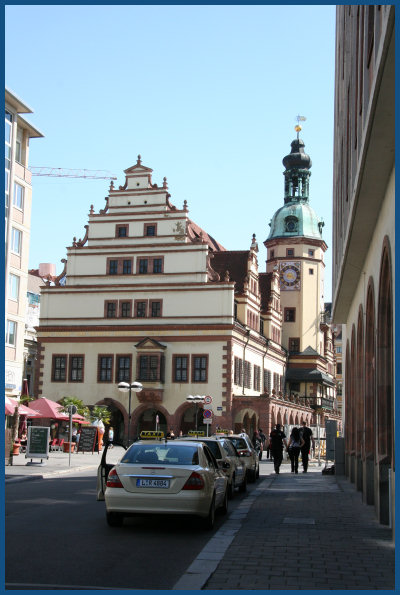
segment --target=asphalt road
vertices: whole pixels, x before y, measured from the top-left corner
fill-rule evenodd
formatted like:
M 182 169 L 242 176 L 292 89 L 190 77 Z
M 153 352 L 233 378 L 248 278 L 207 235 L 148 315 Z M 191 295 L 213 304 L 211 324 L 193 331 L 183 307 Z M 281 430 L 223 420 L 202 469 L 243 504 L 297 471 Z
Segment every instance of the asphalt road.
M 5 564 L 5 588 L 18 590 L 131 589 L 171 589 L 218 528 L 223 524 L 225 518 L 218 515 L 214 531 L 207 531 L 201 528 L 196 520 L 174 517 L 161 517 L 157 516 L 126 519 L 122 528 L 108 528 L 105 519 L 105 503 L 96 501 L 96 479 L 94 470 L 88 470 L 62 477 L 11 484 L 6 486 L 5 505 L 5 533 L 6 541 Z M 230 501 L 230 511 L 234 510 L 247 495 L 236 492 L 235 498 Z M 253 489 L 256 484 L 249 484 L 249 491 Z

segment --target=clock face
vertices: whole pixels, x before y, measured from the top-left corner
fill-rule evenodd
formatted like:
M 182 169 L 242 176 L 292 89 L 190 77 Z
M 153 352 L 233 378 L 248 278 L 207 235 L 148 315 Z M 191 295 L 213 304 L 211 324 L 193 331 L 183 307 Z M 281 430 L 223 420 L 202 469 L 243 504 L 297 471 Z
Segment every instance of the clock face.
M 281 289 L 286 290 L 300 290 L 300 268 L 299 263 L 291 262 L 282 262 L 280 269 L 280 285 Z

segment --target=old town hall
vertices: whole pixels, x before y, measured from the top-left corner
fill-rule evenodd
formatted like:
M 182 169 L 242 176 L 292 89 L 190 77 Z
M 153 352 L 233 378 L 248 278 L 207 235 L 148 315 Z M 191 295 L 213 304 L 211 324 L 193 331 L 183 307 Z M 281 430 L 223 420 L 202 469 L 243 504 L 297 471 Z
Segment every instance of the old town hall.
M 248 250 L 227 250 L 190 219 L 186 200 L 181 207 L 173 205 L 166 178 L 160 186 L 152 181 L 152 169 L 143 165 L 140 155 L 134 165 L 125 170 L 125 183 L 117 188 L 111 183 L 105 207 L 98 211 L 91 206 L 83 239 L 73 241 L 68 250 L 63 274 L 42 288 L 40 325 L 38 329 L 38 360 L 35 394 L 57 401 L 72 394 L 88 405 L 108 405 L 118 440 L 126 437 L 128 428 L 128 395 L 118 390 L 118 383 L 138 381 L 143 385 L 143 391 L 132 394 L 130 436 L 136 436 L 140 430 L 154 429 L 157 415 L 162 430 L 187 431 L 194 428 L 196 414 L 198 427 L 203 429 L 203 411 L 187 401 L 188 395 L 208 395 L 212 397 L 212 432 L 218 426 L 237 431 L 244 428 L 250 433 L 260 426 L 267 432 L 273 424 L 315 424 L 317 414 L 322 424 L 325 417 L 340 420 L 335 397 L 333 338 L 323 299 L 324 257 L 327 246 L 322 236 L 323 225 L 310 205 L 309 198 L 311 161 L 298 134 L 291 144 L 291 151 L 284 159 L 284 204 L 272 217 L 269 234 L 264 243 L 267 249 L 266 271 L 259 270 L 257 237 L 252 236 Z

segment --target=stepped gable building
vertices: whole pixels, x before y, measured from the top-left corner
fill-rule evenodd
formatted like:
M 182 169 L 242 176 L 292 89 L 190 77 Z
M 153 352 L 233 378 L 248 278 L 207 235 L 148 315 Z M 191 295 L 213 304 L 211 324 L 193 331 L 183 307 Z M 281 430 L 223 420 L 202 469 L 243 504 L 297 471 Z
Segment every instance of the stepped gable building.
M 288 364 L 288 351 L 282 344 L 283 326 L 279 266 L 273 266 L 266 274 L 258 271 L 258 247 L 255 234 L 247 251 L 228 251 L 189 218 L 187 202 L 179 209 L 171 203 L 166 177 L 160 187 L 152 181 L 152 170 L 143 165 L 139 156 L 136 164 L 125 171 L 125 184 L 117 189 L 111 184 L 105 207 L 98 212 L 91 206 L 83 239 L 74 239 L 68 250 L 61 280 L 42 288 L 40 325 L 37 334 L 39 351 L 36 393 L 57 401 L 67 395 L 75 395 L 89 405 L 102 404 L 110 407 L 117 440 L 127 436 L 129 403 L 127 394 L 119 391 L 117 386 L 120 381 L 143 383 L 143 391 L 132 394 L 131 406 L 132 418 L 131 437 L 146 429 L 154 429 L 157 414 L 162 431 L 172 427 L 176 432 L 194 429 L 196 414 L 198 428 L 204 430 L 202 409 L 186 401 L 188 395 L 210 395 L 212 399 L 212 432 L 217 426 L 238 431 L 244 428 L 250 433 L 260 426 L 268 431 L 274 423 L 299 424 L 303 419 L 310 425 L 315 419 L 312 403 L 286 391 L 285 377 Z M 317 378 L 310 387 L 308 397 L 319 382 Z
M 374 506 L 379 521 L 395 528 L 395 391 L 394 387 L 395 319 L 394 291 L 395 285 L 395 5 L 351 5 L 337 7 L 336 18 L 335 121 L 334 128 L 333 237 L 333 323 L 342 327 L 346 475 L 361 492 L 364 502 Z

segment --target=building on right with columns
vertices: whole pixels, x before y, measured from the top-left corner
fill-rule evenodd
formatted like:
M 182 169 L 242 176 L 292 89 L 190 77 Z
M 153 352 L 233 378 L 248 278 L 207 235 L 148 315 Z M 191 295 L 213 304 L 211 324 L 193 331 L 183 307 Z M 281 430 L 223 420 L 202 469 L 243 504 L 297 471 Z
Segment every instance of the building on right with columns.
M 336 23 L 335 119 L 334 130 L 333 225 L 333 324 L 343 324 L 343 344 L 345 459 L 346 474 L 361 492 L 365 502 L 374 506 L 380 522 L 394 527 L 395 477 L 394 457 L 395 447 L 394 372 L 394 350 L 395 224 L 395 7 L 388 5 L 337 6 Z

